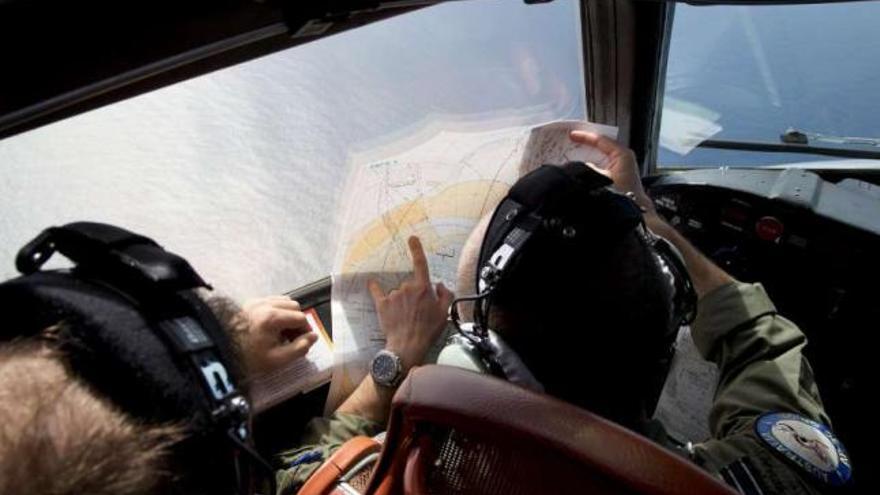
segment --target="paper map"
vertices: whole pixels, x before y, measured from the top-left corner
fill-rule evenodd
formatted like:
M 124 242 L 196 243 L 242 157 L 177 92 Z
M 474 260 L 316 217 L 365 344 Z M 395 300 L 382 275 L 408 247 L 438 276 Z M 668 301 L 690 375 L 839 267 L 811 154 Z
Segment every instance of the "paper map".
M 353 390 L 366 374 L 369 361 L 385 344 L 366 285 L 368 278 L 376 277 L 386 290 L 396 287 L 411 269 L 406 240 L 411 235 L 419 236 L 425 248 L 433 281 L 441 281 L 454 291 L 459 251 L 477 221 L 492 210 L 520 175 L 544 163 L 560 164 L 572 160 L 589 161 L 601 166 L 607 157 L 593 148 L 575 145 L 568 137 L 569 130 L 584 129 L 616 137 L 616 128 L 574 121 L 560 121 L 532 128 L 512 127 L 493 130 L 431 131 L 351 157 L 349 179 L 344 192 L 345 204 L 338 237 L 340 243 L 333 269 L 332 314 L 336 365 L 327 408 L 330 412 Z

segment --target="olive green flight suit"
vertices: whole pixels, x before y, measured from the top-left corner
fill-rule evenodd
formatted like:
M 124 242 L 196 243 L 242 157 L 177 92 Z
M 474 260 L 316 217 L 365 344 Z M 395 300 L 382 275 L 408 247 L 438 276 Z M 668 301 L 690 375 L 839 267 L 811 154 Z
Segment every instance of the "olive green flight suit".
M 765 413 L 776 412 L 794 413 L 830 427 L 830 421 L 825 412 L 809 364 L 801 353 L 807 339 L 793 323 L 779 315 L 760 284 L 732 283 L 713 290 L 699 301 L 698 316 L 692 327 L 693 339 L 702 356 L 718 365 L 720 376 L 709 420 L 712 439 L 692 447 L 687 454 L 693 461 L 746 495 L 765 493 L 813 494 L 822 492 L 823 485 L 804 470 L 785 459 L 762 440 L 755 431 L 755 421 Z M 302 444 L 306 446 L 281 454 L 286 469 L 278 473 L 279 494 L 293 494 L 327 458 L 348 439 L 358 435 L 374 436 L 383 426 L 353 415 L 337 414 L 330 418 L 315 419 L 309 425 Z
M 733 283 L 723 286 L 704 296 L 698 303 L 698 316 L 692 327 L 693 339 L 702 356 L 718 365 L 720 375 L 709 419 L 711 439 L 695 446 L 692 455 L 694 461 L 712 473 L 721 474 L 732 466 L 742 472 L 741 459 L 747 464 L 745 478 L 753 477 L 760 493 L 821 493 L 825 486 L 799 466 L 791 464 L 762 440 L 755 431 L 755 421 L 763 414 L 773 412 L 793 413 L 830 427 L 830 420 L 824 410 L 810 365 L 802 353 L 807 339 L 796 325 L 779 315 L 760 284 Z M 740 480 L 725 480 L 745 493 L 751 490 L 736 486 Z

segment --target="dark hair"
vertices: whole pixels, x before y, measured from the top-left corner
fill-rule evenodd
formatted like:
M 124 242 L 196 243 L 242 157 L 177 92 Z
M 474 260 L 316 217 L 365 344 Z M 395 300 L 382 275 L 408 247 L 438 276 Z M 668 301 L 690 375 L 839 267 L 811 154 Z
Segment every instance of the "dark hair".
M 643 418 L 652 413 L 667 373 L 675 329 L 672 324 L 672 289 L 644 232 L 637 228 L 610 245 L 604 242 L 580 243 L 574 246 L 549 238 L 526 248 L 516 269 L 498 286 L 492 300 L 491 325 L 520 356 L 548 393 L 597 413 L 634 429 L 639 429 Z

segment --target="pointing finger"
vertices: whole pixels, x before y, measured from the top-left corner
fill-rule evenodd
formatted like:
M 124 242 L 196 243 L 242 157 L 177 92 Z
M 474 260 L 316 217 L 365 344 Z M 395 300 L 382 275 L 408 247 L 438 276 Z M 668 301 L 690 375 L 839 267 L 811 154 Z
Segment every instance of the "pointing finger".
M 426 257 L 421 243 L 418 237 L 414 236 L 411 236 L 408 241 L 409 246 L 412 258 L 414 278 L 416 282 L 426 285 L 430 283 L 429 274 L 429 270 Z

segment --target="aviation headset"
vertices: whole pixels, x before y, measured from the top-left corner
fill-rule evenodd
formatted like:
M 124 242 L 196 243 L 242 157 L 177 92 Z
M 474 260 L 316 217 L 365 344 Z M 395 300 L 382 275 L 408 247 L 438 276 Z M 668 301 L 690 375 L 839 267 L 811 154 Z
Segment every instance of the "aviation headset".
M 187 474 L 174 482 L 174 490 L 183 493 L 230 493 L 234 487 L 241 494 L 253 486 L 253 467 L 267 470 L 267 481 L 275 492 L 271 466 L 253 449 L 249 427 L 250 405 L 240 386 L 242 379 L 230 337 L 212 312 L 195 291 L 210 288 L 185 259 L 167 251 L 150 239 L 107 224 L 80 222 L 47 229 L 20 250 L 15 263 L 22 276 L 0 284 L 0 307 L 5 320 L 0 340 L 39 336 L 46 328 L 60 323 L 55 340 L 71 368 L 85 383 L 131 417 L 149 424 L 170 423 L 183 424 L 188 436 L 173 449 L 171 462 L 175 470 Z M 57 251 L 75 263 L 72 269 L 40 271 L 41 266 Z
M 612 183 L 610 179 L 580 162 L 571 162 L 562 166 L 544 165 L 519 179 L 496 209 L 483 239 L 476 274 L 477 294 L 456 298 L 450 307 L 450 319 L 458 329 L 458 334 L 452 336 L 438 358 L 438 363 L 455 365 L 486 372 L 537 391 L 543 391 L 543 387 L 515 352 L 488 326 L 490 310 L 499 287 L 503 287 L 523 261 L 522 253 L 532 246 L 553 238 L 586 253 L 590 244 L 612 246 L 633 230 L 643 237 L 653 253 L 672 295 L 672 314 L 663 337 L 664 345 L 668 346 L 664 363 L 657 364 L 668 369 L 668 360 L 678 328 L 693 321 L 695 316 L 696 296 L 681 255 L 667 240 L 653 234 L 645 227 L 641 209 L 631 197 L 616 192 L 609 188 Z M 458 306 L 462 302 L 473 303 L 473 323 L 462 322 Z

